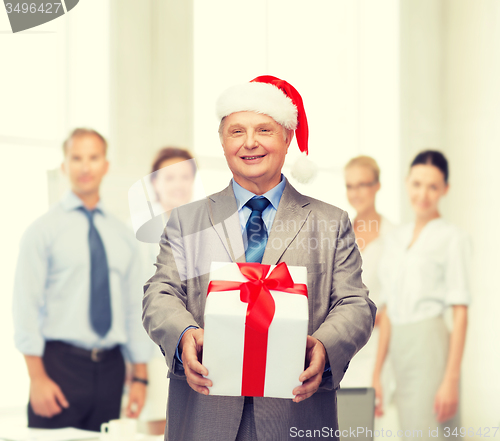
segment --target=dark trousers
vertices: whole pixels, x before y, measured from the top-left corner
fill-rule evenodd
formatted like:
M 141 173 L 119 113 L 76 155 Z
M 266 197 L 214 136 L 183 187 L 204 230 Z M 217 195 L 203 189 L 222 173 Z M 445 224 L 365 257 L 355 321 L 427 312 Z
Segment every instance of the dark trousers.
M 257 437 L 255 425 L 254 410 L 253 405 L 253 401 L 252 397 L 245 397 L 245 402 L 239 429 L 235 441 L 257 441 Z
M 119 417 L 125 374 L 125 366 L 121 350 L 117 347 L 99 355 L 92 360 L 89 352 L 64 343 L 51 341 L 46 343 L 44 354 L 42 358 L 48 376 L 59 385 L 69 404 L 69 408 L 63 409 L 61 413 L 51 418 L 42 417 L 35 415 L 30 404 L 28 404 L 28 427 L 37 428 L 52 428 L 73 427 L 88 430 L 99 431 L 102 423 Z

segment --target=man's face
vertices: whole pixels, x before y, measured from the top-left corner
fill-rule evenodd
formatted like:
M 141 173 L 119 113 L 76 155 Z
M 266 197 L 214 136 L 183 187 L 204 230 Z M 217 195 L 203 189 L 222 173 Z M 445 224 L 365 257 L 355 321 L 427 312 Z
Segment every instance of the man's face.
M 107 173 L 109 164 L 105 155 L 105 147 L 101 140 L 95 135 L 84 135 L 70 140 L 62 166 L 64 172 L 68 175 L 73 192 L 78 195 L 90 195 L 98 193 L 100 184 L 105 174 Z
M 292 136 L 286 137 L 285 129 L 272 118 L 266 115 L 248 111 L 234 113 L 226 117 L 222 133 L 222 144 L 226 160 L 236 182 L 245 188 L 255 193 L 256 187 L 261 190 L 260 194 L 269 190 L 279 183 L 281 178 L 281 172 Z

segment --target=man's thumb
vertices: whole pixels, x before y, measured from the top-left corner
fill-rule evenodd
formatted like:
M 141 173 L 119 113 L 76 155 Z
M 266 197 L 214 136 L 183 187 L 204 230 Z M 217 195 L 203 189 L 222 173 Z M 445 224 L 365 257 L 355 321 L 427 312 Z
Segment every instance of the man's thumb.
M 65 396 L 58 386 L 56 393 L 56 397 L 58 401 L 64 408 L 68 408 L 69 406 L 69 404 Z

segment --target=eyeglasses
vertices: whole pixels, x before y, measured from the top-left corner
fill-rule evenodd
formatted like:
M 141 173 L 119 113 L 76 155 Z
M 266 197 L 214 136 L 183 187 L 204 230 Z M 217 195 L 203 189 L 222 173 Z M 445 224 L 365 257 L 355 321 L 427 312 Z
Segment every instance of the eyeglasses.
M 346 190 L 349 191 L 356 191 L 360 189 L 366 189 L 371 187 L 376 184 L 377 184 L 377 181 L 371 181 L 373 182 L 365 183 L 360 183 L 356 185 L 352 185 L 346 184 Z

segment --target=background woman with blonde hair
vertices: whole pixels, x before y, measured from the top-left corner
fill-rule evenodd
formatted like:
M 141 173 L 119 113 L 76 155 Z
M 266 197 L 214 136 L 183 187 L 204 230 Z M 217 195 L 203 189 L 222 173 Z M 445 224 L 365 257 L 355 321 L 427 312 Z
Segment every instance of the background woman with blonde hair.
M 356 211 L 356 216 L 353 222 L 353 226 L 357 243 L 363 259 L 363 282 L 368 287 L 370 297 L 378 306 L 380 295 L 380 284 L 377 272 L 379 261 L 382 251 L 382 241 L 384 236 L 395 227 L 390 222 L 377 212 L 375 204 L 377 192 L 381 189 L 380 178 L 380 170 L 376 161 L 368 156 L 359 156 L 349 160 L 344 169 L 347 197 L 350 204 Z M 374 330 L 368 342 L 352 360 L 341 383 L 342 387 L 367 387 L 371 386 L 377 350 L 377 344 L 379 336 L 378 314 Z M 388 371 L 385 375 L 389 377 Z

